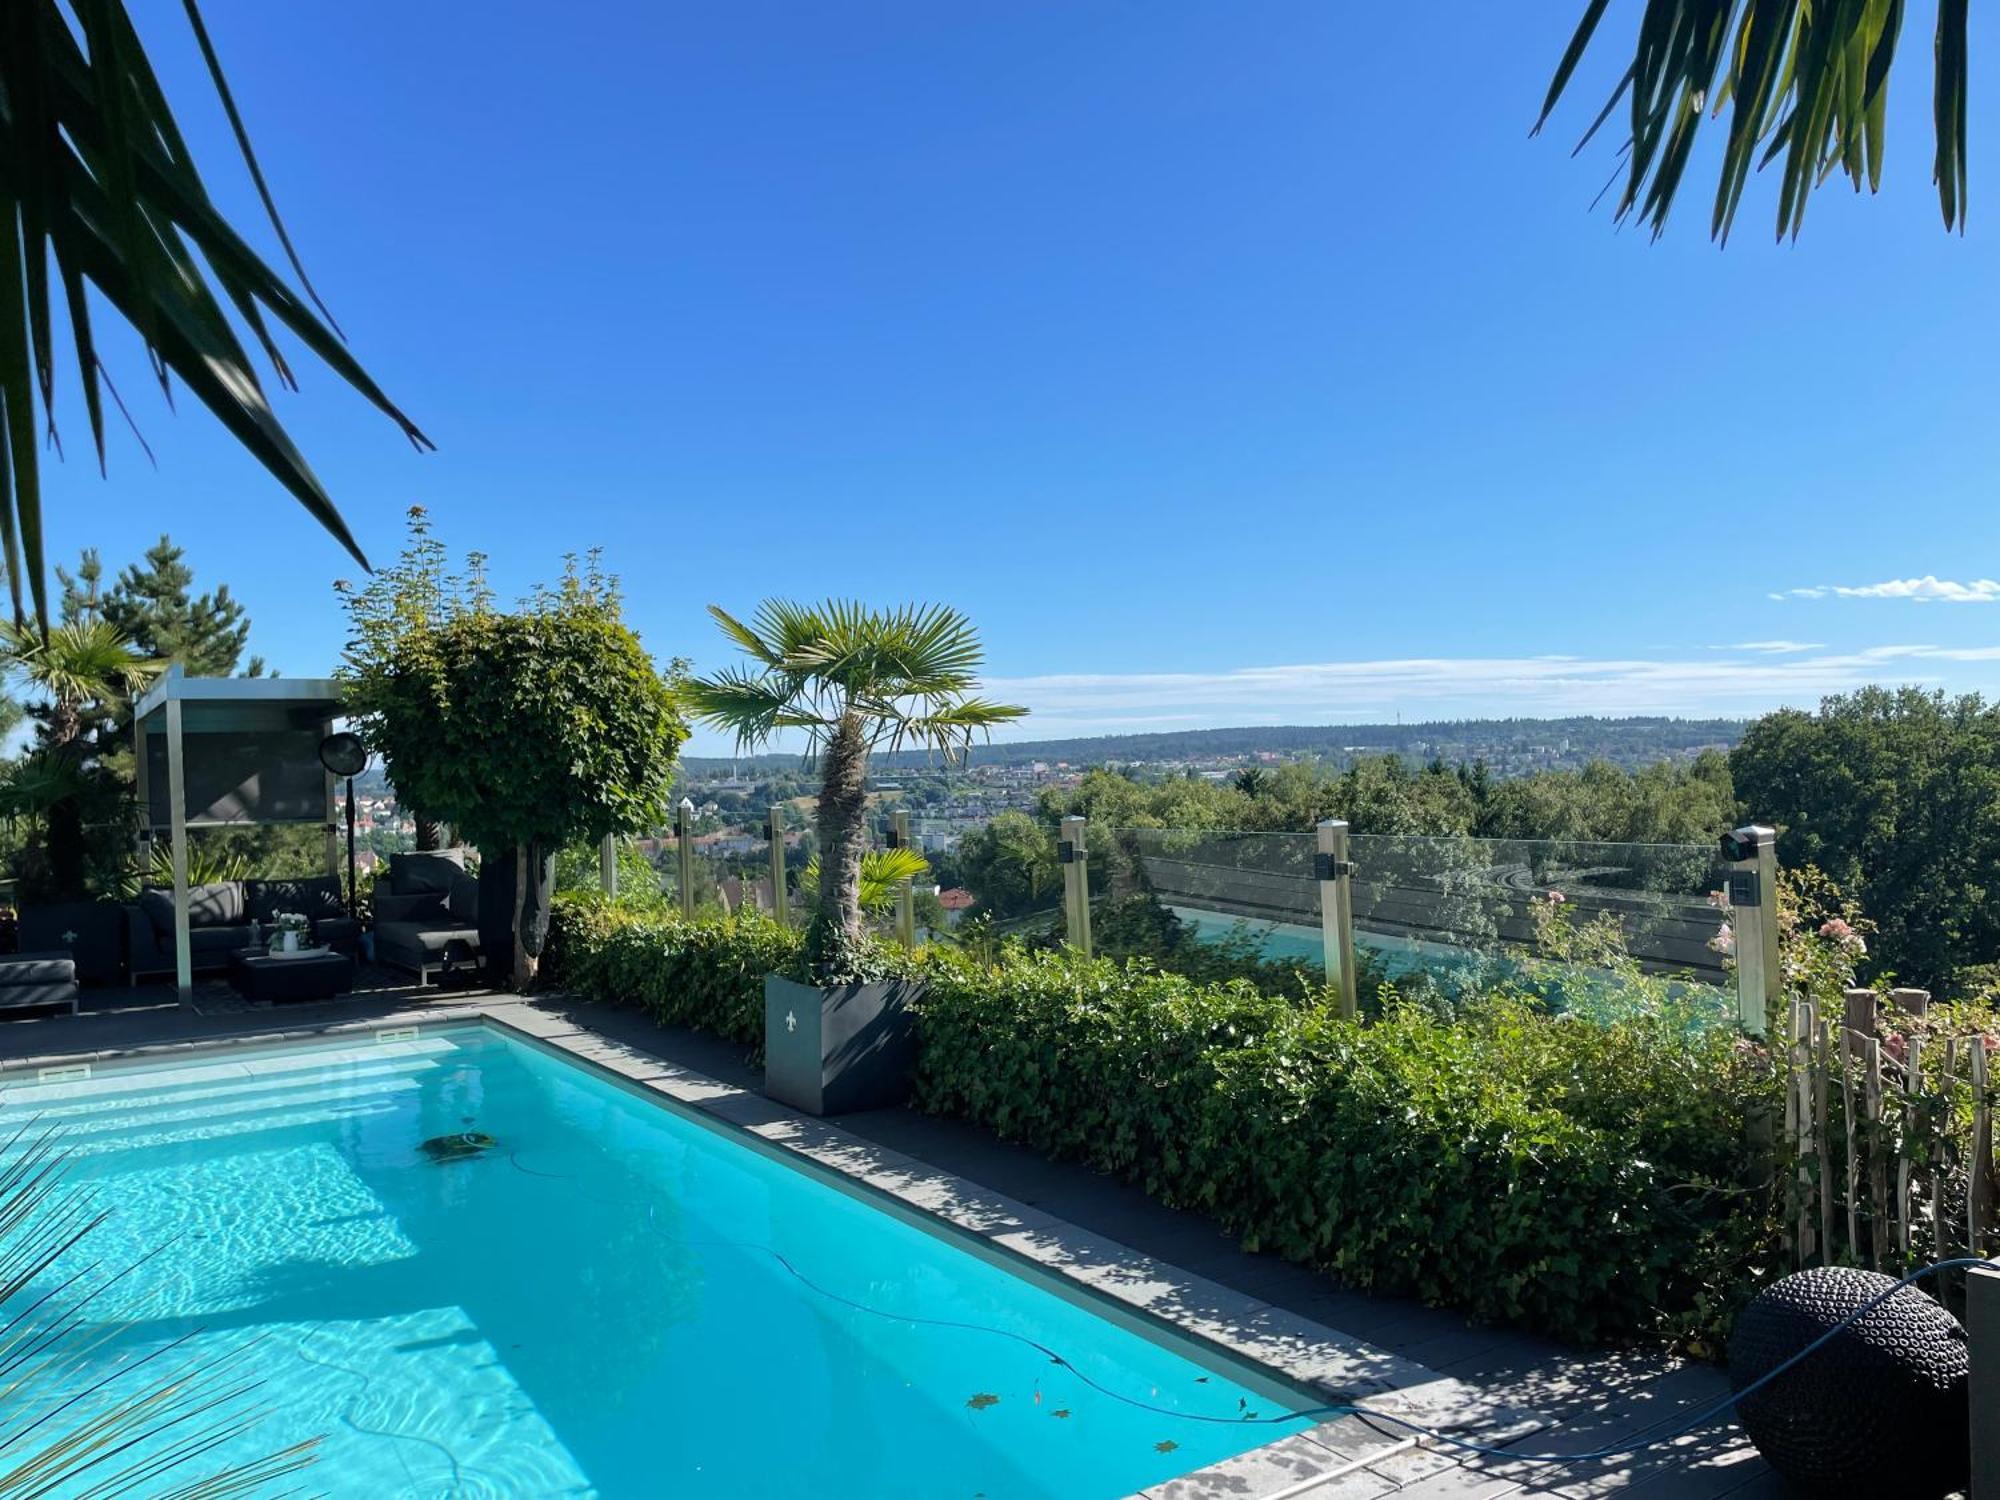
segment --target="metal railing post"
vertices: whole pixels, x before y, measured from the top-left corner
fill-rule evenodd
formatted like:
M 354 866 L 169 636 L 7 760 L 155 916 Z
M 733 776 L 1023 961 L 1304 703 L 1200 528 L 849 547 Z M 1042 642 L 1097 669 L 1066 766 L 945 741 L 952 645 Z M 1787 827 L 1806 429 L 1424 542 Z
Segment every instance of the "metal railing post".
M 1330 819 L 1317 823 L 1318 845 L 1315 867 L 1318 883 L 1327 986 L 1338 991 L 1340 1014 L 1351 1020 L 1358 1012 L 1352 918 L 1351 865 L 1348 849 L 1349 826 L 1344 820 Z
M 770 808 L 767 829 L 770 845 L 769 856 L 773 917 L 780 926 L 789 925 L 789 921 L 784 820 L 781 806 L 774 805 Z
M 1969 1268 L 1966 1281 L 1966 1326 L 1970 1364 L 1968 1390 L 1971 1439 L 1969 1500 L 2000 1500 L 2000 1259 L 1985 1266 Z
M 609 898 L 615 900 L 618 892 L 617 853 L 616 835 L 607 834 L 600 844 L 600 881 L 603 892 Z
M 1058 852 L 1064 881 L 1066 938 L 1069 945 L 1087 959 L 1093 955 L 1090 916 L 1086 835 L 1086 820 L 1080 816 L 1067 816 L 1061 819 Z
M 1730 872 L 1728 891 L 1737 973 L 1739 1023 L 1750 1036 L 1765 1036 L 1769 1015 L 1779 1011 L 1782 992 L 1777 903 L 1778 870 L 1774 829 L 1764 825 L 1747 825 L 1724 837 Z
M 680 903 L 683 915 L 690 917 L 694 914 L 693 878 L 694 862 L 692 826 L 694 809 L 691 799 L 684 797 L 677 807 L 676 830 Z
M 896 922 L 899 941 L 907 950 L 916 947 L 913 880 L 898 881 L 896 896 Z M 910 849 L 909 820 L 907 811 L 897 809 L 892 813 L 891 826 L 892 847 Z

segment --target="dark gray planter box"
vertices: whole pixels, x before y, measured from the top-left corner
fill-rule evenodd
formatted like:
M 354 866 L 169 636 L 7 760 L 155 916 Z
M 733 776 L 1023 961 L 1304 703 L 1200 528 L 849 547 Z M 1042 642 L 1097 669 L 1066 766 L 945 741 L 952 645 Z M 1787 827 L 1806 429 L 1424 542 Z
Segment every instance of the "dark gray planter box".
M 915 983 L 899 980 L 823 988 L 809 986 L 778 976 L 767 976 L 765 986 L 766 1093 L 776 1100 L 815 1116 L 896 1105 L 906 1099 L 917 1051 L 916 1020 L 908 1004 L 919 992 Z

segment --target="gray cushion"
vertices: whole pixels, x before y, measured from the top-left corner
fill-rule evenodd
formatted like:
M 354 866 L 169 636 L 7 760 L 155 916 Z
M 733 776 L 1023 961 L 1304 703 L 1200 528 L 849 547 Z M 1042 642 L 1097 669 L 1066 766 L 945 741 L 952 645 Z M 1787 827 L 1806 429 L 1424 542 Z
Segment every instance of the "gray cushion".
M 0 958 L 0 986 L 54 983 L 75 983 L 75 962 L 68 953 L 41 952 L 9 955 Z
M 241 882 L 229 881 L 191 887 L 188 892 L 190 929 L 238 924 L 247 921 L 243 889 Z M 150 888 L 141 892 L 139 903 L 158 933 L 170 939 L 174 924 L 174 905 L 171 890 Z
M 430 892 L 449 893 L 453 882 L 464 873 L 468 851 L 463 849 L 392 854 L 390 861 L 390 884 L 393 892 L 400 895 Z
M 191 954 L 199 958 L 212 955 L 224 955 L 238 948 L 251 946 L 251 933 L 248 924 L 244 923 L 230 926 L 214 926 L 202 928 L 191 928 L 189 940 Z
M 477 949 L 480 937 L 476 928 L 433 926 L 417 923 L 392 922 L 378 925 L 376 931 L 378 952 L 386 955 L 397 953 L 413 956 L 423 954 L 428 958 L 441 958 L 449 943 L 462 941 Z
M 343 884 L 333 875 L 280 879 L 255 879 L 244 882 L 247 917 L 262 923 L 269 923 L 278 912 L 296 912 L 313 919 L 344 915 Z
M 476 925 L 479 919 L 479 881 L 477 876 L 468 873 L 460 875 L 452 884 L 447 904 L 450 916 L 464 925 Z
M 0 986 L 0 1009 L 11 1010 L 50 1005 L 75 1007 L 79 990 L 74 980 L 68 981 Z
M 444 892 L 429 892 L 407 895 L 386 892 L 378 885 L 373 902 L 375 920 L 378 927 L 391 923 L 440 923 L 450 921 Z

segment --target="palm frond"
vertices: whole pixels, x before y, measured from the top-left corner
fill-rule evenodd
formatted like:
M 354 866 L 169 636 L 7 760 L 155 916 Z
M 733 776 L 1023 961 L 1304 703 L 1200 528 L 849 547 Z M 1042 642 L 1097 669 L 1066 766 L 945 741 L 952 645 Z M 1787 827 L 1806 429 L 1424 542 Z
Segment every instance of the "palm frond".
M 1021 706 L 1000 704 L 981 699 L 970 698 L 927 702 L 907 709 L 900 705 L 885 707 L 885 720 L 890 726 L 888 737 L 893 749 L 918 744 L 950 758 L 963 756 L 980 734 L 989 737 L 993 728 L 1025 716 L 1029 710 Z
M 20 1129 L 0 1145 L 0 1405 L 0 1496 L 172 1496 L 191 1500 L 260 1493 L 315 1461 L 318 1438 L 209 1471 L 204 1462 L 215 1449 L 245 1437 L 268 1412 L 253 1399 L 261 1382 L 242 1368 L 250 1343 L 240 1343 L 217 1356 L 189 1350 L 190 1334 L 106 1366 L 105 1349 L 124 1325 L 95 1313 L 93 1303 L 124 1274 L 105 1276 L 87 1257 L 87 1238 L 107 1218 L 86 1193 L 66 1182 L 68 1160 L 57 1131 Z
M 1904 0 L 1853 0 L 1821 5 L 1794 0 L 1645 0 L 1631 57 L 1583 142 L 1623 103 L 1628 117 L 1624 186 L 1616 202 L 1616 217 L 1638 219 L 1656 236 L 1663 232 L 1705 121 L 1729 115 L 1710 221 L 1711 236 L 1726 242 L 1753 169 L 1781 159 L 1775 227 L 1780 238 L 1799 234 L 1811 192 L 1837 171 L 1857 190 L 1879 188 L 1884 160 L 1888 85 L 1905 16 Z M 1963 228 L 1965 209 L 1966 0 L 1940 0 L 1935 51 L 1934 122 L 1937 136 L 1934 175 L 1946 228 Z M 1536 128 L 1539 132 L 1575 79 L 1577 66 L 1600 35 L 1608 0 L 1590 0 L 1553 76 Z
M 729 668 L 706 678 L 690 680 L 682 689 L 683 700 L 690 713 L 703 724 L 733 732 L 740 747 L 748 749 L 768 741 L 771 736 L 785 729 L 798 728 L 817 736 L 829 727 L 824 719 L 803 709 L 797 685 L 784 674 L 754 674 L 740 668 Z
M 294 382 L 269 326 L 279 324 L 397 425 L 419 449 L 431 446 L 346 349 L 309 282 L 275 206 L 196 0 L 182 2 L 254 185 L 306 297 L 294 292 L 215 208 L 122 0 L 11 0 L 0 12 L 0 365 L 0 538 L 17 620 L 23 614 L 22 579 L 31 585 L 36 619 L 47 623 L 37 426 L 54 436 L 58 354 L 51 308 L 51 261 L 63 288 L 70 347 L 100 465 L 105 452 L 102 379 L 87 291 L 91 287 L 141 335 L 163 387 L 175 375 L 365 568 L 365 558 L 325 490 L 272 412 L 250 358 L 221 305 L 226 300 L 286 386 Z
M 915 848 L 892 848 L 865 851 L 860 862 L 859 902 L 861 910 L 873 916 L 888 911 L 902 884 L 920 879 L 931 871 L 928 862 Z M 817 901 L 820 876 L 820 858 L 816 853 L 807 863 L 799 878 L 800 898 L 809 905 Z

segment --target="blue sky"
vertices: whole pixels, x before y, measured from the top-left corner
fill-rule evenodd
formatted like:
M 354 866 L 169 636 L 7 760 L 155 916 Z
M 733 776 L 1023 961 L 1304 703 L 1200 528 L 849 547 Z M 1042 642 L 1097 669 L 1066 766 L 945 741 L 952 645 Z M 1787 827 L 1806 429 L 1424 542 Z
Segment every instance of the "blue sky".
M 374 557 L 394 554 L 407 505 L 426 504 L 453 546 L 486 550 L 506 591 L 555 574 L 563 552 L 602 545 L 650 649 L 712 667 L 727 659 L 702 607 L 750 608 L 763 595 L 945 599 L 980 622 L 998 690 L 1036 709 L 1020 735 L 1487 713 L 1753 711 L 1873 679 L 2000 689 L 2000 436 L 1998 188 L 1984 172 L 1996 104 L 1978 59 L 2000 55 L 2000 23 L 1975 14 L 1971 230 L 1945 235 L 1929 182 L 1928 6 L 1913 7 L 1880 196 L 1822 190 L 1798 245 L 1772 243 L 1770 184 L 1756 184 L 1726 252 L 1706 240 L 1705 175 L 1661 244 L 1589 207 L 1613 163 L 1605 148 L 1570 158 L 1611 54 L 1541 140 L 1526 130 L 1581 1 L 1529 6 L 1136 3 L 542 4 L 207 0 L 205 11 L 296 242 L 359 355 L 440 445 L 425 457 L 312 364 L 278 408 Z M 59 407 L 71 456 L 46 478 L 53 557 L 95 543 L 115 566 L 169 528 L 208 582 L 227 580 L 253 613 L 255 647 L 293 676 L 330 669 L 342 634 L 330 583 L 352 565 L 190 399 L 169 415 L 133 350 L 112 366 L 159 463 L 115 434 L 108 482 L 97 477 L 73 388 Z M 198 154 L 227 207 L 255 213 L 176 7 L 137 7 Z

